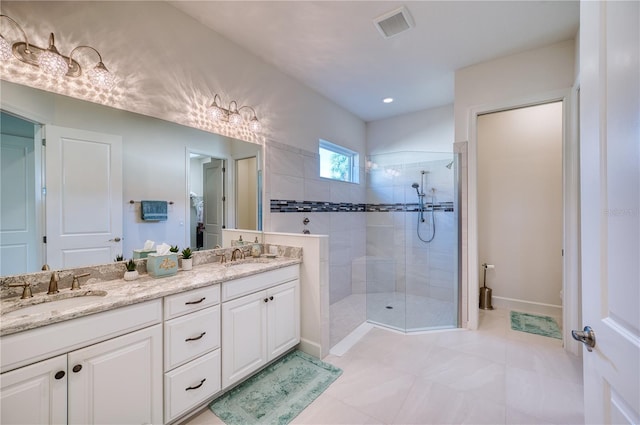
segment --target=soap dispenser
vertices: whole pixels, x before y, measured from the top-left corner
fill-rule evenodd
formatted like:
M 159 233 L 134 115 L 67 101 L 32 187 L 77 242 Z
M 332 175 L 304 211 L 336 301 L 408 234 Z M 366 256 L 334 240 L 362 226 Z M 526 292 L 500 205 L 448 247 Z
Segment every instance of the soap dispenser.
M 252 244 L 251 252 L 251 256 L 255 258 L 260 257 L 262 249 L 257 237 L 257 235 L 254 242 L 253 246 Z

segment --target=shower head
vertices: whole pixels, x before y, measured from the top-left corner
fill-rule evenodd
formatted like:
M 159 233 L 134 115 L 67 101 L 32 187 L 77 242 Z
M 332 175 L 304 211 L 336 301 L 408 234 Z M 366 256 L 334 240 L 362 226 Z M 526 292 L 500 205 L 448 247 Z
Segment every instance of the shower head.
M 417 183 L 413 183 L 412 186 L 412 188 L 416 189 L 417 195 L 420 196 L 421 196 L 421 194 L 419 190 L 420 185 Z
M 447 170 L 448 169 L 451 169 L 454 163 L 454 160 L 451 161 L 451 162 L 446 165 Z

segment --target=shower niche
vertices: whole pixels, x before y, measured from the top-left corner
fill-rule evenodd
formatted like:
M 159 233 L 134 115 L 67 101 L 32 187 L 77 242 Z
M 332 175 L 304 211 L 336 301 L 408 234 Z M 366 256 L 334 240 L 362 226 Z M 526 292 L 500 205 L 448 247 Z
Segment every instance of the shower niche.
M 459 314 L 460 310 L 458 202 L 457 157 L 452 153 L 422 152 L 398 152 L 370 156 L 367 161 L 367 241 L 365 258 L 366 318 L 368 322 L 406 332 L 453 328 L 458 327 L 460 322 Z

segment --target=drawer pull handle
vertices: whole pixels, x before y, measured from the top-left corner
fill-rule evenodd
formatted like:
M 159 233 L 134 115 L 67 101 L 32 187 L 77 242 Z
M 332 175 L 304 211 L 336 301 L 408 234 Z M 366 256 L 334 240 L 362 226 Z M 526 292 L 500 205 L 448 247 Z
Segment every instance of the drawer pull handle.
M 203 332 L 197 337 L 189 338 L 185 339 L 185 342 L 194 341 L 201 339 L 206 333 L 207 332 Z
M 185 390 L 186 391 L 197 389 L 201 387 L 206 380 L 206 378 L 203 378 L 198 385 L 194 386 L 187 387 Z
M 200 300 L 196 301 L 185 302 L 185 305 L 189 305 L 198 304 L 202 302 L 206 299 L 206 297 L 202 297 Z

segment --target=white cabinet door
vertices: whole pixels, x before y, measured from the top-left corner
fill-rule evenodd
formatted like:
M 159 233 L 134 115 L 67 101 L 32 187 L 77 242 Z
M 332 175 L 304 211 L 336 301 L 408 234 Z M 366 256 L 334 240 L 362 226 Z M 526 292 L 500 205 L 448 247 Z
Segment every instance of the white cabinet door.
M 66 354 L 43 361 L 8 372 L 1 375 L 0 406 L 1 412 L 0 423 L 5 424 L 63 424 L 67 422 L 67 379 L 66 375 L 67 367 Z
M 267 304 L 268 324 L 268 337 L 267 335 L 269 361 L 284 353 L 298 343 L 300 339 L 299 280 L 295 280 L 267 290 L 267 297 L 269 300 Z
M 222 304 L 222 386 L 225 388 L 241 379 L 262 366 L 267 362 L 266 328 L 267 314 L 266 291 L 261 291 Z
M 68 364 L 69 424 L 155 424 L 163 422 L 162 394 L 162 325 L 156 325 L 72 352 L 68 354 Z

